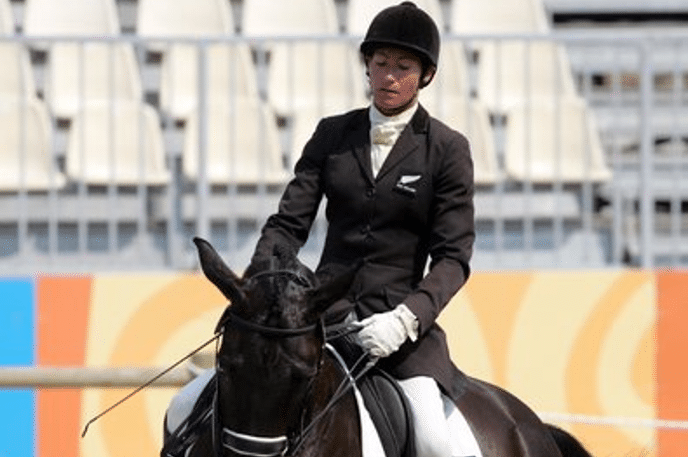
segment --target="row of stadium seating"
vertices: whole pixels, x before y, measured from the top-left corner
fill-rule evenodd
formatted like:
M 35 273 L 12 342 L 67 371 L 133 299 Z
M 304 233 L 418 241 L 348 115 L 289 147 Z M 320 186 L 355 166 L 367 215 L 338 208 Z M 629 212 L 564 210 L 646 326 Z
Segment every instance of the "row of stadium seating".
M 117 6 L 124 3 L 135 4 L 134 29 L 143 36 L 165 35 L 170 28 L 176 30 L 175 35 L 197 36 L 199 30 L 204 30 L 204 35 L 240 33 L 253 36 L 276 36 L 293 34 L 308 35 L 336 34 L 342 31 L 354 35 L 362 35 L 373 16 L 386 6 L 397 4 L 401 0 L 284 0 L 277 2 L 270 0 L 95 0 L 11 0 L 15 4 L 22 5 L 22 18 L 13 17 L 9 0 L 3 0 L 0 4 L 0 30 L 23 29 L 25 33 L 43 35 L 98 34 L 102 33 L 117 34 L 123 29 Z M 494 0 L 490 2 L 459 0 L 415 0 L 416 4 L 430 14 L 442 28 L 458 33 L 511 32 L 545 31 L 549 28 L 542 0 Z
M 366 104 L 365 77 L 352 38 L 322 39 L 338 32 L 334 0 L 286 1 L 242 0 L 241 34 L 255 37 L 204 43 L 173 41 L 192 36 L 236 36 L 228 1 L 222 0 L 138 0 L 137 37 L 149 41 L 128 40 L 121 35 L 114 0 L 26 0 L 21 38 L 58 36 L 54 39 L 1 41 L 0 56 L 4 70 L 0 78 L 3 120 L 16 128 L 4 130 L 0 166 L 15 173 L 1 173 L 9 179 L 0 184 L 1 189 L 60 187 L 69 180 L 92 184 L 147 185 L 166 184 L 170 179 L 163 125 L 167 119 L 183 125 L 182 163 L 184 175 L 191 180 L 199 179 L 199 166 L 210 183 L 281 183 L 288 177 L 288 169 L 321 116 Z M 473 143 L 477 184 L 494 184 L 504 175 L 510 179 L 535 182 L 601 182 L 610 178 L 594 121 L 584 101 L 576 93 L 565 52 L 559 44 L 544 40 L 477 40 L 469 44 L 445 39 L 437 81 L 422 92 L 422 102 L 437 116 L 468 135 Z M 467 33 L 545 33 L 548 27 L 541 4 L 535 0 L 489 2 L 452 2 L 452 26 Z M 349 33 L 358 37 L 374 13 L 391 1 L 347 0 Z M 159 93 L 158 110 L 143 102 L 145 59 L 136 59 L 142 42 L 147 52 L 161 55 L 154 90 Z M 64 167 L 56 168 L 51 145 L 53 118 L 70 120 Z M 42 88 L 35 87 L 36 78 L 27 47 L 47 54 Z M 0 22 L 10 36 L 17 29 L 7 19 L 8 1 L 0 0 Z M 416 2 L 437 18 L 443 17 L 439 0 Z M 203 56 L 204 84 L 199 84 L 199 56 Z M 288 148 L 280 138 L 285 129 L 289 133 Z M 77 41 L 63 41 L 65 35 L 78 35 Z M 276 119 L 286 119 L 287 129 L 281 128 Z M 204 160 L 199 160 L 199 150 L 205 149 Z M 495 133 L 502 129 L 503 143 Z

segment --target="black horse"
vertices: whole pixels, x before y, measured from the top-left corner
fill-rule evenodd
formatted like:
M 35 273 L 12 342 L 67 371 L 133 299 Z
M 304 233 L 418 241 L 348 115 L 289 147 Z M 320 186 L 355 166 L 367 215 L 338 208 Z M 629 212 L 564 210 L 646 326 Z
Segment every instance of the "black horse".
M 252 264 L 241 278 L 231 271 L 208 242 L 195 238 L 205 276 L 231 301 L 217 327 L 222 339 L 217 353 L 215 375 L 197 401 L 192 414 L 175 430 L 166 430 L 161 457 L 284 456 L 360 457 L 362 440 L 356 400 L 351 385 L 353 380 L 326 348 L 329 329 L 324 326 L 322 317 L 327 308 L 346 293 L 355 273 L 355 268 L 329 278 L 318 277 L 297 259 L 296 253 L 286 248 L 276 248 L 274 256 Z M 484 457 L 591 457 L 577 441 L 564 431 L 543 423 L 527 406 L 505 391 L 482 381 L 467 377 L 465 393 L 457 405 L 465 416 L 476 438 Z

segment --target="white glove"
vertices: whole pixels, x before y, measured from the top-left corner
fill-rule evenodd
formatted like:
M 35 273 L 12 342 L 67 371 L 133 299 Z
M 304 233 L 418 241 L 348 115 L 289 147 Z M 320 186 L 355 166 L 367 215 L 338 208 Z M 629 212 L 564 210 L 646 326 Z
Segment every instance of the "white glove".
M 362 327 L 358 334 L 360 344 L 372 355 L 376 357 L 384 357 L 388 356 L 397 350 L 405 342 L 407 338 L 412 341 L 416 341 L 418 336 L 418 322 L 416 316 L 410 311 L 406 305 L 402 303 L 393 310 L 387 312 L 375 314 L 359 322 Z

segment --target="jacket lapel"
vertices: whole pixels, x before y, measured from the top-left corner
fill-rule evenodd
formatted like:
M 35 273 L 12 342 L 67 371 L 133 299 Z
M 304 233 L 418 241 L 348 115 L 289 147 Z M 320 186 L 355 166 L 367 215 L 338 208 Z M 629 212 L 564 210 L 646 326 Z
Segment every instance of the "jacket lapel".
M 379 180 L 392 170 L 401 161 L 410 154 L 414 152 L 421 144 L 424 141 L 422 137 L 427 133 L 427 127 L 429 116 L 427 112 L 423 107 L 419 105 L 416 112 L 410 122 L 404 129 L 383 164 L 375 180 Z
M 370 130 L 369 109 L 364 109 L 361 114 L 351 126 L 347 138 L 350 143 L 362 173 L 367 180 L 369 184 L 374 184 L 374 178 L 372 174 L 371 158 Z

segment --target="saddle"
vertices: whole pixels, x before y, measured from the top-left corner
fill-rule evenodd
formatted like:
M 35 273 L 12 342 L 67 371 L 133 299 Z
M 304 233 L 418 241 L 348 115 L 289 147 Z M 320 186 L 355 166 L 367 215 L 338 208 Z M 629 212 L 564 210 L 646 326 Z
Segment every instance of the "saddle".
M 397 381 L 391 375 L 375 365 L 367 371 L 357 382 L 357 386 L 363 398 L 364 403 L 379 435 L 386 457 L 416 457 L 412 414 L 409 402 Z M 349 370 L 354 369 L 354 365 L 363 355 L 363 349 L 347 337 L 341 337 L 330 342 L 337 352 L 345 362 Z

